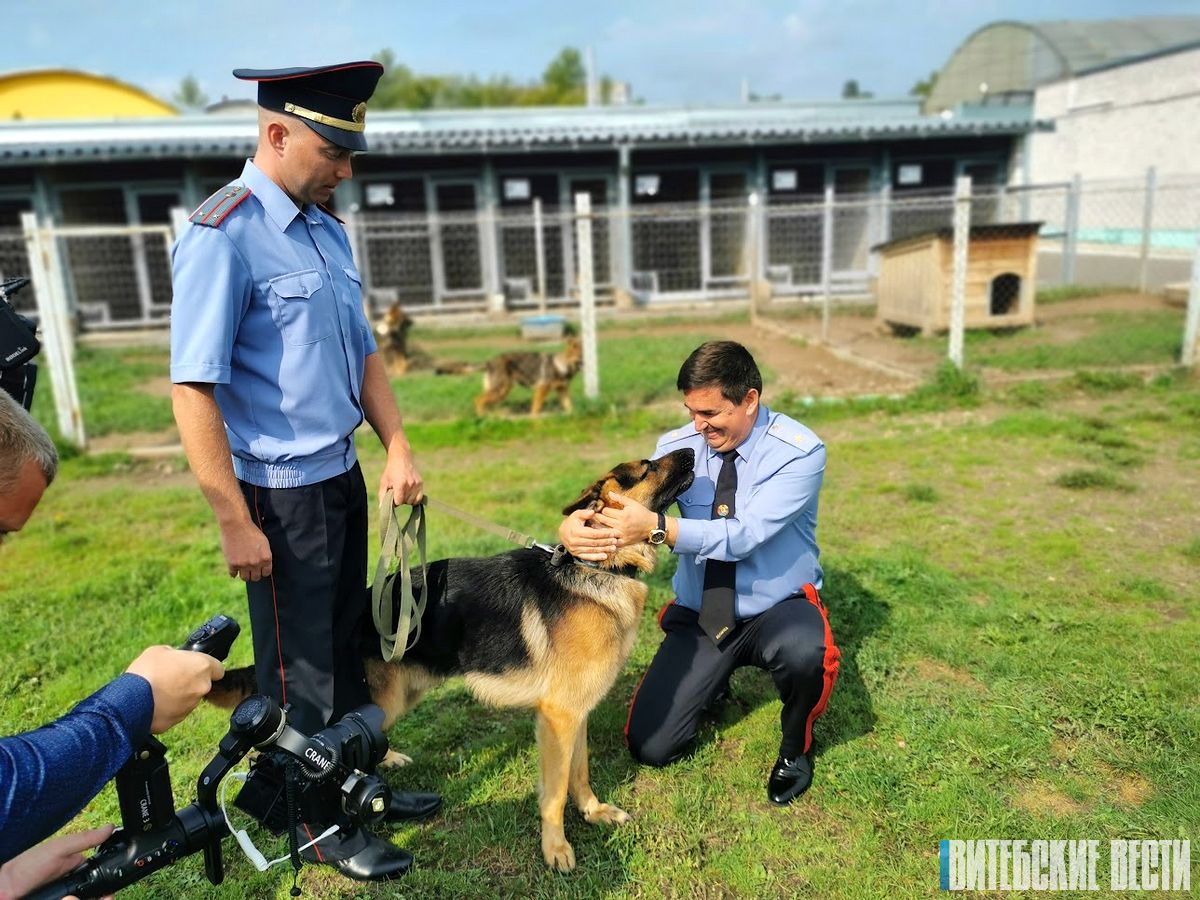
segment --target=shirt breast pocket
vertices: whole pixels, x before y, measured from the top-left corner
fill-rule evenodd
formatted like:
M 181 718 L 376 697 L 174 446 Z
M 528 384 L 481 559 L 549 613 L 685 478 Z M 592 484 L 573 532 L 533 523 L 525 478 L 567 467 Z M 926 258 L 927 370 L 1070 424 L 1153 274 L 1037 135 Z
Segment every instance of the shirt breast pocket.
M 695 483 L 692 488 L 679 498 L 678 502 L 682 516 L 688 518 L 706 519 L 711 517 L 712 506 L 715 496 L 715 485 L 710 481 Z
M 273 317 L 287 344 L 294 346 L 303 346 L 316 343 L 329 337 L 333 332 L 333 321 L 325 296 L 321 292 L 323 282 L 320 273 L 313 269 L 278 276 L 270 280 L 269 301 Z

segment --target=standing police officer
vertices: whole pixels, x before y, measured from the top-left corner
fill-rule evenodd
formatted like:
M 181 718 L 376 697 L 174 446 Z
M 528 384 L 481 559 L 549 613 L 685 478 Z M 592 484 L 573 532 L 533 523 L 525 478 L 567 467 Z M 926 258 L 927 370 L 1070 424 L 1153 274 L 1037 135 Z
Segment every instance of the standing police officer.
M 352 177 L 351 154 L 365 150 L 365 107 L 383 71 L 380 63 L 366 61 L 314 68 L 234 71 L 235 77 L 258 82 L 259 142 L 240 177 L 200 205 L 174 249 L 171 354 L 174 410 L 186 455 L 219 524 L 221 546 L 230 574 L 247 582 L 258 688 L 291 707 L 289 721 L 309 735 L 370 700 L 359 649 L 369 620 L 366 590 L 367 502 L 353 435 L 365 416 L 388 452 L 378 496 L 391 489 L 396 505 L 419 502 L 423 486 L 362 305 L 361 282 L 342 223 L 324 208 L 340 181 Z M 411 855 L 343 820 L 334 799 L 309 791 L 301 804 L 303 828 L 315 836 L 334 820 L 342 829 L 304 853 L 311 859 L 334 865 L 351 878 L 373 880 L 401 875 L 411 866 Z M 395 794 L 389 820 L 425 818 L 441 806 L 436 794 Z M 241 803 L 262 818 L 269 810 Z M 253 775 L 242 794 L 255 796 Z

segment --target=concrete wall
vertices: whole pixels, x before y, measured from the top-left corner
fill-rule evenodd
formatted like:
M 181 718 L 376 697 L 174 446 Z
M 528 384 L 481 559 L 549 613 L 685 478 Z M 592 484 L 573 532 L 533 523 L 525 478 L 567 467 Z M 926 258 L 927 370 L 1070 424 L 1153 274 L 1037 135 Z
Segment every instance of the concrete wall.
M 1160 175 L 1200 173 L 1200 47 L 1044 85 L 1036 89 L 1035 118 L 1055 120 L 1055 132 L 1033 134 L 1029 140 L 1029 180 L 1036 184 L 1070 179 L 1076 171 L 1086 179 L 1141 177 L 1148 166 L 1156 166 Z

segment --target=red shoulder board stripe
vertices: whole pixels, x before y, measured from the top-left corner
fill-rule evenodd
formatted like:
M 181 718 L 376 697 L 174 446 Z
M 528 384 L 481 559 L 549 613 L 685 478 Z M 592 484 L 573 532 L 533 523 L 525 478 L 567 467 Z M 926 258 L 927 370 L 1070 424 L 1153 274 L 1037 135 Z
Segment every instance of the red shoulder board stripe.
M 219 226 L 232 210 L 239 204 L 251 195 L 251 190 L 244 185 L 236 184 L 229 184 L 217 191 L 204 201 L 192 214 L 189 218 L 191 223 L 213 227 Z

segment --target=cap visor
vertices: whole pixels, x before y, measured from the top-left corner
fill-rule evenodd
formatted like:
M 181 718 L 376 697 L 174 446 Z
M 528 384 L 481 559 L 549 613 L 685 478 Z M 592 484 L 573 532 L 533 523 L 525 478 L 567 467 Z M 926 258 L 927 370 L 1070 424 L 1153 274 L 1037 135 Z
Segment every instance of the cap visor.
M 314 131 L 334 144 L 342 148 L 354 151 L 364 151 L 368 150 L 365 135 L 360 132 L 353 132 L 301 118 L 304 123 Z

